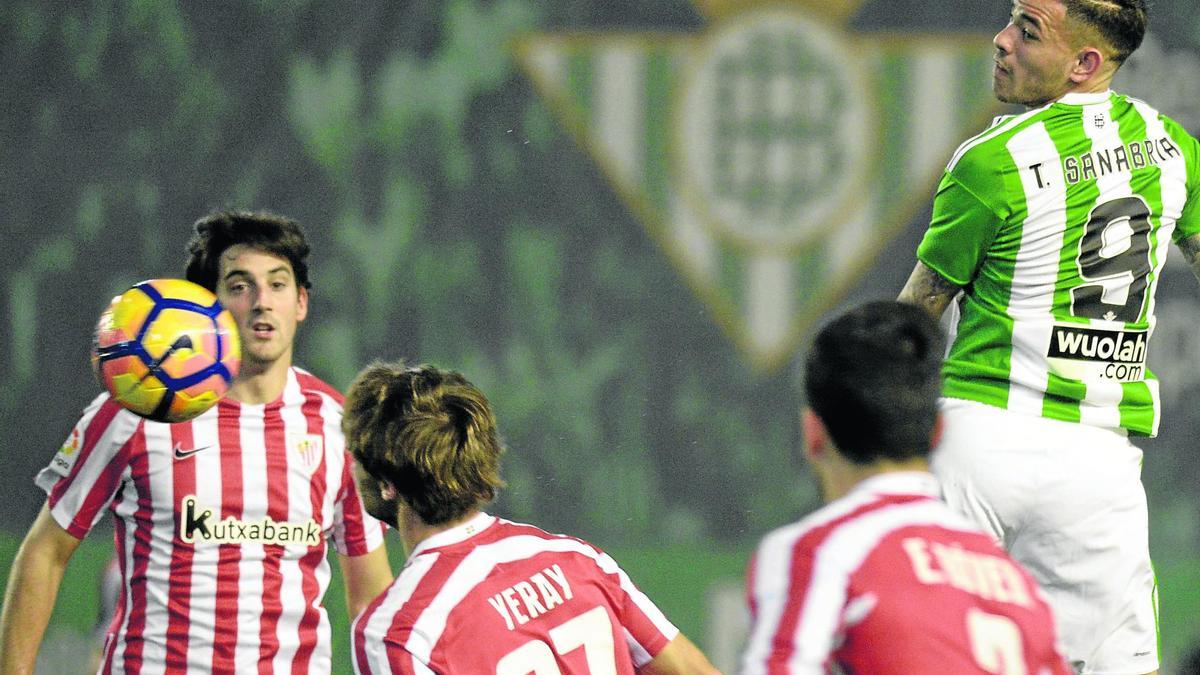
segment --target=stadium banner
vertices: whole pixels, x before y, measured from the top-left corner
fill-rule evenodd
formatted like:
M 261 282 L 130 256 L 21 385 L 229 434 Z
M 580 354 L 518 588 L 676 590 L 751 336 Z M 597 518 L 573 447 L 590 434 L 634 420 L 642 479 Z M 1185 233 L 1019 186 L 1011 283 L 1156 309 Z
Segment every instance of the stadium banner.
M 774 372 L 792 357 L 809 325 L 850 292 L 898 233 L 929 203 L 947 160 L 962 140 L 982 130 L 1000 109 L 991 93 L 991 36 L 969 33 L 933 34 L 854 32 L 847 22 L 859 3 L 798 0 L 786 3 L 698 2 L 709 24 L 701 33 L 558 33 L 529 36 L 516 43 L 516 58 L 550 109 L 595 160 L 614 190 L 658 243 L 746 359 L 760 372 Z

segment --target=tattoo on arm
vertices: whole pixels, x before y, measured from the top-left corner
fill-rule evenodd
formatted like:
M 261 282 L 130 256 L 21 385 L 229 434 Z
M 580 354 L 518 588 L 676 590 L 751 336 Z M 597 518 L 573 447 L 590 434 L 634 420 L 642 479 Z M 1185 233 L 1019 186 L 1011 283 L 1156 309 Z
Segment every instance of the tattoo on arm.
M 1179 241 L 1178 245 L 1194 275 L 1200 280 L 1200 235 L 1194 235 Z
M 919 261 L 898 297 L 899 301 L 914 304 L 925 309 L 935 318 L 940 318 L 946 308 L 962 288 L 946 279 L 940 274 Z

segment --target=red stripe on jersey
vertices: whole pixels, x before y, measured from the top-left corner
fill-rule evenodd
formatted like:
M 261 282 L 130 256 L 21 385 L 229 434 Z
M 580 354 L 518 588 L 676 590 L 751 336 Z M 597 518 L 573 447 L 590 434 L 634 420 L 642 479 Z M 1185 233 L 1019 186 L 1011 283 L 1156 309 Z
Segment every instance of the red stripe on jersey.
M 148 583 L 146 573 L 149 563 L 152 537 L 153 507 L 149 461 L 145 445 L 144 422 L 127 444 L 131 455 L 128 464 L 138 499 L 138 507 L 132 519 L 138 524 L 133 533 L 134 544 L 132 553 L 133 567 L 131 575 L 126 578 L 131 601 L 128 624 L 125 641 L 127 645 L 124 654 L 124 672 L 128 675 L 135 675 L 141 671 L 146 617 Z
M 356 488 L 352 472 L 353 458 L 346 452 L 344 458 L 340 490 L 340 500 L 344 530 L 343 538 L 348 556 L 360 556 L 369 553 L 366 532 L 366 525 L 362 515 L 364 511 L 360 497 Z
M 386 597 L 386 591 L 378 596 L 367 605 L 357 619 L 352 619 L 352 639 L 353 655 L 356 673 L 370 673 L 370 668 L 367 659 L 365 629 L 370 618 L 377 610 Z
M 323 545 L 311 549 L 300 561 L 300 565 L 306 572 L 302 581 L 302 587 L 305 600 L 305 613 L 298 626 L 300 645 L 293 659 L 292 672 L 296 675 L 307 675 L 310 671 L 309 663 L 318 641 L 318 630 L 321 614 L 316 608 L 319 586 L 313 574 L 306 571 L 316 569 L 325 558 L 326 549 Z
M 168 672 L 182 672 L 187 670 L 191 600 L 191 580 L 194 550 L 194 545 L 186 542 L 177 534 L 173 538 L 173 547 L 168 586 L 168 619 L 165 664 Z M 172 452 L 171 462 L 174 491 L 173 499 L 177 504 L 182 496 L 196 494 L 196 477 L 195 458 L 175 459 Z M 191 421 L 170 425 L 172 448 L 195 448 Z M 174 528 L 176 534 L 182 531 L 182 524 L 177 521 Z M 176 510 L 176 518 L 184 517 Z
M 267 405 L 264 414 L 264 435 L 266 470 L 267 516 L 276 522 L 287 522 L 289 513 L 288 482 L 288 465 L 289 461 L 285 430 L 278 402 Z M 261 603 L 262 609 L 259 627 L 260 644 L 259 655 L 259 672 L 267 675 L 273 672 L 272 659 L 279 650 L 278 625 L 283 609 L 281 598 L 282 583 L 281 562 L 286 547 L 278 544 L 264 544 L 264 553 Z
M 233 672 L 238 630 L 238 614 L 241 547 L 235 544 L 220 544 L 218 556 L 214 622 L 212 672 Z M 241 458 L 242 451 L 240 439 L 240 405 L 224 398 L 218 406 L 218 439 L 220 450 L 222 493 L 221 519 L 231 517 L 243 518 L 243 482 Z
M 317 633 L 322 615 L 317 607 L 320 590 L 316 577 L 308 570 L 315 570 L 325 557 L 326 551 L 323 539 L 320 547 L 314 548 L 300 560 L 300 566 L 306 571 L 302 579 L 302 591 L 305 603 L 304 612 L 298 626 L 300 646 L 293 660 L 292 672 L 296 675 L 306 675 L 309 671 L 309 663 L 318 638 Z M 327 488 L 327 464 L 326 453 L 322 451 L 319 465 L 314 469 L 310 483 L 310 496 L 313 519 L 324 522 L 320 516 Z M 306 387 L 302 410 L 309 434 L 324 436 L 323 397 Z M 302 385 L 306 380 L 313 380 L 317 378 L 300 378 Z
M 124 519 L 116 518 L 114 524 L 114 554 L 118 564 L 122 580 L 121 589 L 114 611 L 113 619 L 110 624 L 109 633 L 111 637 L 106 637 L 104 660 L 99 672 L 103 675 L 112 674 L 113 658 L 121 641 L 115 638 L 125 621 L 128 583 L 129 579 L 126 567 L 126 553 L 125 542 L 126 528 Z
M 922 496 L 884 496 L 816 527 L 803 534 L 793 543 L 787 597 L 779 623 L 775 631 L 775 643 L 787 646 L 773 650 L 767 664 L 767 672 L 771 675 L 788 673 L 787 665 L 795 650 L 795 642 L 789 637 L 783 640 L 778 636 L 791 636 L 795 634 L 810 589 L 815 553 L 823 542 L 843 524 L 870 512 L 886 507 L 929 498 Z
M 386 642 L 402 646 L 406 644 L 411 633 L 412 625 L 404 626 L 405 617 L 418 617 L 428 608 L 429 604 L 441 590 L 461 562 L 461 558 L 441 556 L 421 579 L 419 593 L 415 593 L 403 607 L 404 611 L 397 612 L 386 633 Z M 389 644 L 389 661 L 391 661 L 395 649 Z M 411 670 L 411 662 L 408 669 Z
M 339 406 L 344 405 L 344 398 L 341 392 L 340 392 L 325 382 L 302 369 L 293 367 L 297 381 L 302 390 L 306 392 L 310 392 L 314 391 L 333 398 Z

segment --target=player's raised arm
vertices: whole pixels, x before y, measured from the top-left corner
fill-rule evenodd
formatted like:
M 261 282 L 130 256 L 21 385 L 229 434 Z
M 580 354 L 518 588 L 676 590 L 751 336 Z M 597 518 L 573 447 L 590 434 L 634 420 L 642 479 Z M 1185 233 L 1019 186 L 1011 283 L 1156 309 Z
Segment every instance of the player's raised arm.
M 935 318 L 940 318 L 946 308 L 962 288 L 948 280 L 940 274 L 920 261 L 918 261 L 898 297 L 898 301 L 916 305 L 926 310 Z
M 40 644 L 54 608 L 58 590 L 68 562 L 79 545 L 79 540 L 63 529 L 51 516 L 48 507 L 44 505 L 21 545 L 10 571 L 3 609 L 0 613 L 0 675 L 24 675 L 33 673 Z
M 348 616 L 352 620 L 374 599 L 389 587 L 394 578 L 387 555 L 386 546 L 381 546 L 364 555 L 353 556 L 338 554 L 337 559 L 344 579 Z

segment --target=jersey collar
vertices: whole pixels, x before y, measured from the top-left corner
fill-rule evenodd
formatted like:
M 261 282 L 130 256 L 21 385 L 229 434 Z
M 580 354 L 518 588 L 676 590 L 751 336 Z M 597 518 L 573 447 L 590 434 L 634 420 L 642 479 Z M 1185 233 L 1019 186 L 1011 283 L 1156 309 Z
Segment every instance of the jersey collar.
M 924 471 L 897 471 L 877 474 L 860 482 L 851 490 L 851 494 L 888 494 L 921 495 L 935 498 L 940 496 L 940 488 L 937 480 L 931 473 Z
M 410 555 L 410 557 L 414 557 L 426 551 L 459 543 L 473 537 L 486 529 L 496 521 L 495 517 L 481 511 L 476 516 L 465 522 L 446 530 L 441 531 L 419 542 Z
M 1071 92 L 1064 95 L 1055 101 L 1055 103 L 1078 106 L 1099 104 L 1108 100 L 1113 92 L 1109 89 L 1099 92 Z

